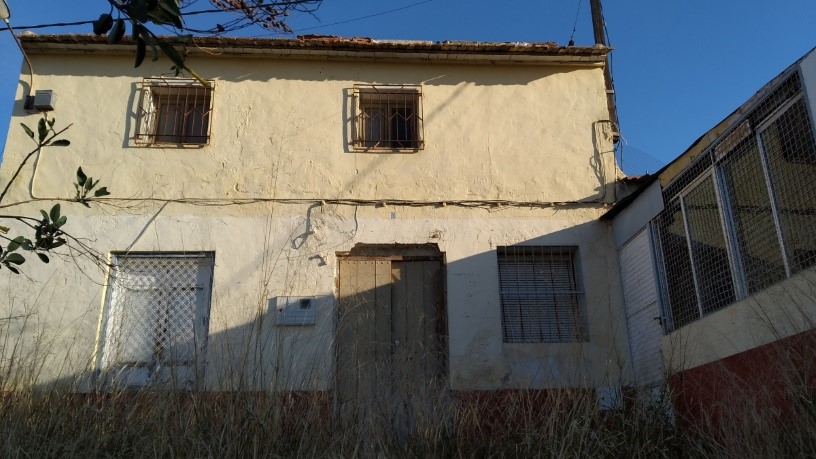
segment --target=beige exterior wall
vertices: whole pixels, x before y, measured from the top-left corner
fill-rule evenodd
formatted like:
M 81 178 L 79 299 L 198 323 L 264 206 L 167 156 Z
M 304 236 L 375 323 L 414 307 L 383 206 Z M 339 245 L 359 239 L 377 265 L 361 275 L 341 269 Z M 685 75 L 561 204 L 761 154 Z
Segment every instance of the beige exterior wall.
M 626 341 L 614 247 L 609 227 L 596 220 L 614 198 L 610 183 L 616 176 L 601 68 L 548 65 L 501 66 L 280 60 L 219 57 L 190 59 L 189 65 L 215 82 L 212 141 L 203 148 L 146 148 L 133 145 L 138 84 L 143 76 L 165 74 L 170 64 L 162 60 L 133 70 L 131 56 L 33 55 L 36 89 L 52 89 L 57 93 L 56 127 L 74 123 L 65 136 L 72 141 L 71 147 L 46 149 L 33 165 L 27 166 L 3 204 L 35 200 L 4 211 L 29 215 L 73 195 L 72 178 L 78 165 L 109 188 L 114 195 L 88 209 L 63 202 L 63 213 L 70 215 L 67 229 L 98 251 L 215 251 L 215 266 L 206 375 L 207 388 L 257 388 L 328 389 L 332 384 L 336 251 L 347 251 L 357 243 L 437 243 L 446 256 L 450 383 L 453 389 L 615 385 L 628 380 Z M 16 354 L 18 377 L 25 379 L 27 370 L 40 382 L 71 382 L 95 369 L 94 355 L 104 297 L 105 272 L 84 259 L 56 258 L 46 266 L 29 257 L 23 277 L 0 271 L 0 287 L 6 292 L 9 323 L 4 354 Z M 589 342 L 580 344 L 502 344 L 495 246 L 519 244 L 577 246 L 589 325 Z M 425 149 L 414 154 L 356 153 L 349 149 L 350 90 L 355 83 L 422 84 Z M 266 299 L 283 295 L 318 296 L 318 319 L 314 327 L 276 327 Z M 23 112 L 19 94 L 1 172 L 5 181 L 31 144 L 17 123 L 35 126 L 38 116 Z M 540 206 L 493 205 L 492 200 L 541 202 Z M 457 200 L 482 205 L 474 208 L 457 207 Z M 399 199 L 417 206 L 376 203 Z M 581 201 L 588 203 L 551 207 L 553 203 Z
M 813 329 L 816 325 L 816 270 L 811 268 L 778 283 L 761 292 L 706 316 L 662 337 L 662 352 L 670 372 L 682 371 L 715 361 Z

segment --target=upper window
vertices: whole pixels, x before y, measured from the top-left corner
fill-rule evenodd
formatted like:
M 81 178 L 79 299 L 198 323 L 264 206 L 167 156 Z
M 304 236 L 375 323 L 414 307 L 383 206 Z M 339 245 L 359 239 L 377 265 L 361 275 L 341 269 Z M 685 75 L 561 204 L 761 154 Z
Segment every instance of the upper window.
M 418 150 L 423 148 L 421 93 L 421 86 L 392 86 L 354 85 L 355 113 L 355 136 L 351 142 L 355 149 L 368 150 Z
M 207 88 L 196 80 L 171 78 L 152 78 L 143 80 L 140 97 L 136 133 L 136 143 L 151 145 L 160 144 L 169 145 L 203 145 L 209 143 L 212 107 L 212 84 Z
M 101 368 L 108 378 L 108 383 L 127 387 L 166 384 L 185 389 L 192 388 L 202 372 L 208 332 L 210 301 L 214 257 L 212 253 L 150 253 L 146 254 L 115 254 L 109 277 L 104 322 L 104 336 L 101 342 Z
M 576 276 L 574 262 L 576 247 L 507 246 L 497 248 L 503 341 L 507 343 L 556 343 L 581 342 L 586 340 L 582 296 Z

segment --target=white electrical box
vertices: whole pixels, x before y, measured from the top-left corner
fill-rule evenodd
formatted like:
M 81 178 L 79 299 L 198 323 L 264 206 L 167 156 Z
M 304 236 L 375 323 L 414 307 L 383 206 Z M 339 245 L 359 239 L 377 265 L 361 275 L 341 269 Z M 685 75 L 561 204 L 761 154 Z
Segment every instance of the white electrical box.
M 276 325 L 283 326 L 306 326 L 315 324 L 316 301 L 316 297 L 306 297 L 282 296 L 269 299 L 270 309 L 274 308 L 276 311 Z
M 51 90 L 36 90 L 33 104 L 35 109 L 39 111 L 49 111 L 54 110 L 55 104 L 55 93 Z

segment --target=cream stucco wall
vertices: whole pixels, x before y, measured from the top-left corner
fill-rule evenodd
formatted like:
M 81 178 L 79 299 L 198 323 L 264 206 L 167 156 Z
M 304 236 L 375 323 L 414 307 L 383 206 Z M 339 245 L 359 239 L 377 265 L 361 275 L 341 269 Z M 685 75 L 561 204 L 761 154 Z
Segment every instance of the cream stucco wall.
M 816 325 L 816 270 L 811 268 L 782 281 L 760 292 L 693 322 L 663 337 L 661 345 L 664 359 L 669 370 L 674 372 L 688 369 L 712 362 L 813 329 Z
M 616 175 L 601 68 L 546 65 L 519 66 L 419 64 L 194 57 L 189 65 L 216 82 L 211 143 L 203 148 L 176 149 L 135 147 L 132 142 L 137 85 L 142 77 L 166 73 L 168 62 L 148 63 L 134 71 L 130 56 L 34 55 L 37 89 L 52 89 L 57 93 L 56 126 L 74 123 L 66 135 L 72 146 L 48 149 L 25 170 L 2 204 L 29 201 L 4 211 L 30 215 L 52 204 L 51 199 L 71 198 L 73 173 L 79 165 L 113 191 L 112 197 L 89 208 L 62 203 L 69 220 L 67 229 L 104 255 L 112 251 L 215 251 L 215 266 L 206 375 L 206 387 L 326 389 L 332 386 L 336 252 L 348 250 L 357 243 L 437 243 L 446 257 L 450 387 L 457 389 L 616 385 L 629 379 L 616 259 L 609 226 L 596 220 L 614 198 L 610 184 Z M 8 322 L 6 356 L 14 355 L 20 379 L 29 371 L 40 383 L 82 380 L 93 370 L 100 311 L 104 308 L 105 272 L 83 258 L 56 258 L 46 266 L 30 258 L 21 277 L 0 270 L 0 285 L 7 297 Z M 577 246 L 589 325 L 589 342 L 578 344 L 502 344 L 495 246 L 512 244 Z M 422 84 L 426 148 L 416 154 L 358 153 L 349 150 L 349 91 L 354 83 Z M 281 294 L 318 296 L 318 319 L 314 327 L 276 327 L 267 309 L 267 299 Z M 4 182 L 31 144 L 16 124 L 36 125 L 37 115 L 23 112 L 19 92 L 2 168 Z M 399 199 L 405 205 L 375 204 Z M 540 203 L 516 207 L 519 201 Z

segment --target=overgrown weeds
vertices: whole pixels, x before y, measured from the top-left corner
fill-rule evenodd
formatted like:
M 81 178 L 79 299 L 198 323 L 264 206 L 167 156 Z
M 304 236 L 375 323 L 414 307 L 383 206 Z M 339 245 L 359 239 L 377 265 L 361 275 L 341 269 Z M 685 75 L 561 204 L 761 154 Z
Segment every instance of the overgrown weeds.
M 736 456 L 816 456 L 813 438 L 816 422 L 804 409 L 798 417 L 774 424 L 761 417 L 731 420 L 725 431 L 721 422 L 716 431 L 703 425 L 679 427 L 661 403 L 640 401 L 632 396 L 621 410 L 599 411 L 593 391 L 510 391 L 455 394 L 444 415 L 435 412 L 434 423 L 411 419 L 412 428 L 400 431 L 389 424 L 393 422 L 370 409 L 368 419 L 342 419 L 335 415 L 329 393 L 213 392 L 205 393 L 145 391 L 127 391 L 99 394 L 23 391 L 7 392 L 0 400 L 0 455 L 6 457 L 446 457 L 676 457 L 721 455 Z

